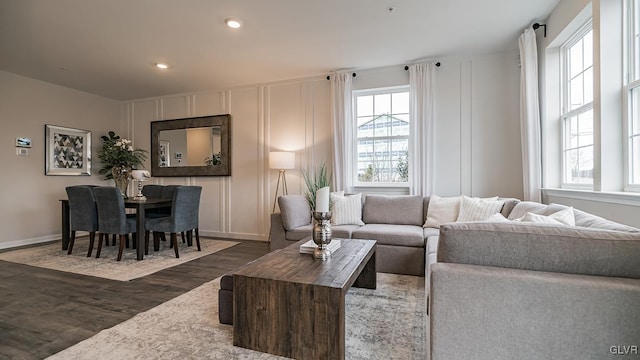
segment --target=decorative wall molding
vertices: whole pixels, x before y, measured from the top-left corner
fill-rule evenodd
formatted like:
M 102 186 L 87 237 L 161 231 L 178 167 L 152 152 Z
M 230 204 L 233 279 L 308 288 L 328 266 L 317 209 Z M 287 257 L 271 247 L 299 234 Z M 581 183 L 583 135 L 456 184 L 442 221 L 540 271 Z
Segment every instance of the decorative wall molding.
M 465 61 L 460 64 L 460 156 L 460 194 L 473 195 L 472 182 L 472 163 L 473 159 L 472 146 L 472 116 L 473 112 L 472 103 L 472 61 Z

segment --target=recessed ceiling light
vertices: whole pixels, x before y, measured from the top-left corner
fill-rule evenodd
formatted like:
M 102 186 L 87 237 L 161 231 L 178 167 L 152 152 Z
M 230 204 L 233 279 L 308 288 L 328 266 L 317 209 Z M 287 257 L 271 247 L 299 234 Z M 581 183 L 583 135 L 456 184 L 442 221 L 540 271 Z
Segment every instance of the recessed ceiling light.
M 156 63 L 155 66 L 160 69 L 167 69 L 168 67 L 168 65 L 163 63 Z
M 239 19 L 233 18 L 227 18 L 226 20 L 225 18 L 225 23 L 230 27 L 236 29 L 234 28 L 239 28 L 241 25 L 241 23 Z

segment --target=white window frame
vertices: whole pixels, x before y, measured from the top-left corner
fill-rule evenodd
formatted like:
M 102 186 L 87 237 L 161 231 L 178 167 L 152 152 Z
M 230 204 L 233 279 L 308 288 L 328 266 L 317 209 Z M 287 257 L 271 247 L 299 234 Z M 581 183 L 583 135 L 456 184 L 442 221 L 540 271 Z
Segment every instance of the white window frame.
M 411 176 L 409 175 L 409 180 L 406 182 L 362 182 L 358 180 L 358 143 L 357 130 L 358 124 L 357 113 L 357 97 L 367 95 L 376 95 L 406 92 L 408 93 L 410 89 L 410 85 L 397 86 L 356 90 L 352 91 L 353 117 L 352 115 L 353 142 L 351 152 L 353 159 L 353 167 L 350 175 L 352 179 L 354 188 L 409 188 Z M 409 135 L 406 136 L 410 143 L 410 135 L 413 129 L 412 122 L 409 118 Z M 409 169 L 409 173 L 411 172 L 411 166 Z
M 640 30 L 640 19 L 636 18 L 640 4 L 640 0 L 627 0 L 625 6 L 625 11 L 623 31 L 624 41 L 625 46 L 624 53 L 625 62 L 624 66 L 626 74 L 624 78 L 623 95 L 624 137 L 625 141 L 624 152 L 624 159 L 625 163 L 624 172 L 625 183 L 624 190 L 631 192 L 640 192 L 640 178 L 634 184 L 632 181 L 634 167 L 640 167 L 640 159 L 633 159 L 632 142 L 634 138 L 640 137 L 640 132 L 633 133 L 633 105 L 632 96 L 634 89 L 640 90 L 640 58 L 636 58 L 636 56 L 640 57 L 638 49 L 640 43 L 634 39 L 636 31 Z
M 571 121 L 570 119 L 588 111 L 593 111 L 593 97 L 591 102 L 583 105 L 575 109 L 571 110 L 569 95 L 569 60 L 567 56 L 568 49 L 582 39 L 589 31 L 593 30 L 592 20 L 590 19 L 582 26 L 561 46 L 560 50 L 561 70 L 560 74 L 561 92 L 561 112 L 560 116 L 561 130 L 561 140 L 560 163 L 561 167 L 560 176 L 561 176 L 560 183 L 561 188 L 579 189 L 586 190 L 593 190 L 595 177 L 591 184 L 575 183 L 566 182 L 567 177 L 566 172 L 565 154 L 569 145 L 567 143 L 567 123 Z M 594 150 L 594 161 L 595 159 L 595 137 L 591 145 Z

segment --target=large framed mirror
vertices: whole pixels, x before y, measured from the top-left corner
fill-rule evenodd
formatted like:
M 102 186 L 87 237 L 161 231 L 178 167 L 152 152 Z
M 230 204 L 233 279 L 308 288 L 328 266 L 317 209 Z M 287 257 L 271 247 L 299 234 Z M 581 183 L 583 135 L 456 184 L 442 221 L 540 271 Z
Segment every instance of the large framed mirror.
M 158 121 L 151 122 L 151 170 L 152 176 L 166 177 L 177 176 L 183 177 L 196 176 L 231 176 L 231 149 L 230 142 L 231 136 L 230 129 L 231 115 L 226 114 Z

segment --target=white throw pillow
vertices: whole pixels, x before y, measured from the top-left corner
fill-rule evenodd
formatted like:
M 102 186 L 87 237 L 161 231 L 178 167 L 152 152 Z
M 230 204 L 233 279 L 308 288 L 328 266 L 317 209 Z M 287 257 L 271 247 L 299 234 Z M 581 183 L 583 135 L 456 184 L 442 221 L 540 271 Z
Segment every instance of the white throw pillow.
M 575 218 L 574 214 L 573 207 L 569 207 L 569 208 L 559 211 L 550 215 L 547 216 L 550 218 L 556 220 L 563 224 L 571 226 L 575 226 Z
M 548 216 L 541 215 L 530 212 L 528 212 L 522 217 L 518 219 L 515 219 L 514 222 L 523 222 L 532 223 L 547 224 L 560 225 L 564 225 L 563 223 Z
M 362 218 L 362 193 L 348 196 L 340 196 L 337 194 L 331 194 L 332 205 L 333 203 L 331 222 L 332 225 L 364 225 Z
M 423 228 L 439 228 L 441 224 L 453 222 L 457 220 L 462 200 L 461 196 L 453 197 L 441 197 L 437 195 L 432 195 L 429 200 L 427 215 Z
M 504 204 L 504 200 L 497 200 L 497 197 L 483 199 L 479 198 L 472 198 L 465 196 L 463 196 L 459 214 L 457 221 L 460 222 L 481 221 L 487 219 L 492 215 L 500 212 Z

